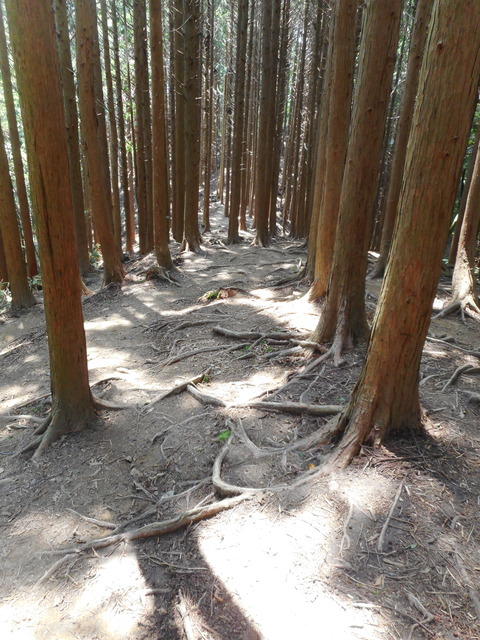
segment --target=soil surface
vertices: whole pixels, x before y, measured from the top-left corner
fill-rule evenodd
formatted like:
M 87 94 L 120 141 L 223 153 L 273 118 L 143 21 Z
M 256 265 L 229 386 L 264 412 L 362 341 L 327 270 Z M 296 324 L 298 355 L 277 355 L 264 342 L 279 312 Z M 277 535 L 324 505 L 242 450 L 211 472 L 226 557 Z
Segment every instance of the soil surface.
M 167 278 L 155 268 L 154 257 L 133 257 L 125 263 L 127 276 L 124 286 L 101 289 L 99 269 L 85 280 L 95 294 L 83 299 L 90 374 L 95 395 L 130 407 L 120 411 L 101 411 L 96 426 L 55 443 L 39 461 L 15 453 L 29 442 L 36 424 L 50 409 L 48 355 L 41 300 L 30 312 L 14 317 L 4 310 L 0 326 L 1 408 L 0 429 L 0 638 L 28 640 L 202 640 L 287 640 L 317 637 L 332 640 L 433 638 L 444 640 L 480 638 L 480 406 L 471 396 L 478 388 L 480 345 L 478 325 L 455 317 L 432 321 L 421 367 L 420 396 L 432 422 L 423 438 L 392 442 L 375 452 L 366 448 L 345 472 L 299 484 L 302 474 L 313 472 L 331 448 L 288 451 L 287 446 L 316 431 L 332 417 L 269 411 L 247 406 L 256 399 L 322 405 L 344 405 L 360 372 L 362 351 L 350 351 L 339 368 L 327 360 L 276 395 L 275 391 L 317 357 L 304 347 L 276 339 L 275 333 L 289 332 L 307 340 L 319 311 L 305 300 L 307 284 L 274 285 L 299 272 L 306 252 L 299 242 L 280 237 L 268 248 L 251 247 L 252 235 L 245 231 L 240 245 L 225 246 L 226 224 L 217 203 L 212 232 L 203 235 L 203 253 L 180 253 L 173 247 L 177 268 Z M 94 550 L 81 550 L 85 542 L 168 520 L 224 499 L 212 487 L 212 467 L 228 445 L 220 476 L 230 484 L 267 489 L 208 519 L 187 523 L 173 533 L 117 542 Z M 223 406 L 204 404 L 184 390 L 149 405 L 160 395 L 197 376 L 197 391 L 223 401 Z M 213 331 L 216 326 L 238 332 L 257 332 L 260 337 L 231 338 Z M 367 307 L 372 316 L 380 284 L 368 283 Z M 443 278 L 436 307 L 448 301 L 448 281 Z M 450 382 L 452 374 L 462 365 L 472 366 Z

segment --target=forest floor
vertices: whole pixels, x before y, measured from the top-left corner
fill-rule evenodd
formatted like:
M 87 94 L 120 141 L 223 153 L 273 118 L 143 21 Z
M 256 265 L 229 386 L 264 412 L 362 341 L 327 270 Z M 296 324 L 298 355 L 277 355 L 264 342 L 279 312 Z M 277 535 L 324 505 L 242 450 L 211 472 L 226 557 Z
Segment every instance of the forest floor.
M 472 640 L 480 638 L 480 407 L 469 398 L 478 387 L 480 336 L 477 324 L 453 318 L 432 321 L 421 367 L 421 399 L 433 422 L 424 438 L 393 442 L 375 451 L 365 449 L 345 472 L 287 488 L 298 476 L 317 466 L 326 450 L 277 450 L 315 431 L 329 417 L 275 413 L 246 406 L 256 398 L 341 406 L 346 402 L 360 370 L 363 352 L 349 352 L 340 368 L 328 360 L 275 396 L 274 392 L 313 359 L 307 350 L 276 356 L 286 345 L 268 338 L 238 340 L 213 332 L 216 325 L 236 332 L 255 331 L 262 335 L 288 331 L 304 338 L 315 325 L 319 311 L 305 300 L 306 284 L 275 287 L 275 282 L 298 271 L 306 250 L 296 241 L 280 237 L 267 249 L 251 246 L 252 234 L 243 232 L 241 245 L 225 246 L 226 224 L 217 203 L 212 232 L 204 235 L 203 253 L 176 253 L 175 283 L 147 277 L 154 262 L 153 256 L 127 261 L 124 287 L 100 289 L 101 273 L 94 272 L 86 281 L 95 294 L 83 300 L 90 372 L 94 393 L 112 402 L 133 405 L 124 411 L 102 411 L 96 427 L 57 442 L 39 461 L 12 455 L 29 442 L 36 423 L 28 419 L 0 418 L 0 638 L 21 640 L 185 640 L 400 639 Z M 40 294 L 37 308 L 15 317 L 4 310 L 0 318 L 1 413 L 43 416 L 49 411 L 48 354 Z M 117 525 L 128 523 L 127 531 L 217 501 L 211 482 L 212 468 L 232 428 L 236 434 L 222 466 L 222 477 L 232 484 L 254 487 L 288 485 L 283 490 L 267 491 L 218 514 L 167 534 L 81 552 L 82 542 L 110 535 Z M 224 401 L 225 406 L 203 405 L 185 390 L 147 407 L 158 395 L 195 376 L 204 376 L 197 390 Z M 368 310 L 372 316 L 380 283 L 368 283 Z M 436 306 L 448 299 L 448 280 L 443 280 Z M 453 373 L 463 365 L 474 367 L 448 384 Z

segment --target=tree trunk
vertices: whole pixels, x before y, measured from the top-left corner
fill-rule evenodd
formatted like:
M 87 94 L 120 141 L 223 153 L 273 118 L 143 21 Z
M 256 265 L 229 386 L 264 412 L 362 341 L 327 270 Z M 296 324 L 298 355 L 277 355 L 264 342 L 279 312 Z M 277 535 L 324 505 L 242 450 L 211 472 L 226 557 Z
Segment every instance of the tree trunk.
M 1 229 L 1 223 L 0 225 L 0 290 L 3 290 L 6 286 L 7 281 L 8 283 L 8 273 L 6 257 L 3 243 L 3 239 Z
M 57 35 L 58 51 L 63 90 L 67 128 L 67 140 L 70 164 L 70 177 L 72 188 L 72 194 L 76 235 L 77 255 L 80 273 L 85 275 L 91 268 L 88 249 L 82 174 L 81 170 L 80 149 L 79 128 L 75 86 L 68 25 L 67 7 L 64 0 L 54 0 L 54 7 Z
M 151 134 L 150 123 L 149 86 L 147 52 L 147 37 L 145 0 L 135 0 L 133 4 L 135 60 L 135 94 L 136 138 L 136 187 L 140 254 L 146 254 L 153 250 L 153 225 L 151 211 L 151 197 L 149 193 L 152 187 L 150 168 L 149 147 L 151 154 L 150 138 Z
M 201 86 L 201 73 L 199 40 L 200 36 L 200 0 L 185 0 L 185 20 L 184 24 L 185 34 L 185 140 L 185 196 L 183 249 L 193 251 L 198 249 L 201 241 L 198 222 L 199 194 L 200 138 L 200 125 L 201 115 L 200 108 Z
M 26 189 L 23 163 L 21 153 L 21 146 L 15 109 L 5 30 L 5 25 L 2 8 L 0 2 L 0 67 L 10 139 L 17 195 L 25 245 L 25 250 L 27 265 L 27 273 L 29 277 L 37 276 L 38 272 L 30 215 L 27 193 Z
M 333 257 L 343 177 L 347 152 L 351 113 L 356 47 L 357 0 L 339 0 L 332 18 L 332 44 L 330 50 L 330 81 L 326 98 L 329 102 L 325 106 L 327 119 L 325 139 L 321 143 L 321 152 L 325 154 L 322 160 L 316 159 L 323 167 L 323 175 L 316 177 L 324 183 L 317 187 L 317 199 L 314 206 L 319 206 L 316 236 L 315 271 L 315 279 L 310 292 L 310 299 L 319 301 L 326 295 L 329 275 Z
M 152 150 L 154 244 L 156 257 L 159 266 L 170 269 L 173 265 L 169 249 L 169 218 L 170 210 L 169 203 L 167 151 L 165 106 L 164 81 L 163 42 L 161 0 L 150 0 L 151 42 L 151 75 L 152 81 L 153 141 Z
M 475 269 L 475 251 L 480 219 L 480 154 L 477 148 L 474 167 L 471 177 L 470 186 L 466 200 L 466 205 L 460 232 L 454 270 L 452 277 L 452 290 L 451 301 L 438 316 L 444 316 L 453 311 L 460 309 L 462 315 L 466 314 L 480 322 L 480 303 L 476 292 Z
M 111 7 L 113 30 L 113 43 L 115 74 L 115 85 L 117 101 L 119 142 L 121 165 L 121 180 L 123 195 L 123 204 L 125 215 L 126 249 L 130 254 L 133 250 L 133 245 L 135 237 L 134 216 L 134 210 L 131 205 L 130 199 L 128 173 L 128 165 L 126 145 L 125 119 L 124 114 L 123 91 L 121 75 L 118 29 L 117 21 L 116 0 L 111 0 Z
M 244 142 L 245 98 L 246 57 L 248 11 L 248 0 L 240 0 L 238 8 L 237 37 L 234 98 L 235 102 L 234 111 L 232 165 L 232 170 L 228 240 L 228 244 L 238 243 L 240 239 L 239 232 L 239 220 L 242 176 L 242 162 L 243 156 L 242 151 Z
M 105 0 L 100 0 L 103 49 L 107 95 L 109 131 L 111 180 L 112 204 L 112 211 L 115 242 L 120 254 L 122 250 L 122 235 L 120 209 L 119 174 L 118 151 L 118 133 L 115 108 L 112 75 L 108 26 L 107 5 Z
M 469 193 L 476 160 L 480 141 L 480 122 L 478 122 L 473 146 L 468 164 L 466 177 L 458 209 L 457 218 L 449 252 L 448 265 L 455 265 L 459 241 L 460 234 L 466 209 L 467 199 Z
M 30 184 L 37 225 L 42 272 L 45 312 L 50 360 L 50 371 L 52 394 L 52 406 L 51 417 L 35 454 L 39 455 L 50 444 L 64 434 L 85 428 L 95 417 L 92 398 L 89 386 L 85 338 L 80 293 L 80 278 L 76 260 L 72 258 L 76 253 L 72 196 L 69 171 L 58 169 L 67 167 L 69 163 L 63 99 L 56 46 L 53 12 L 49 2 L 32 2 L 28 0 L 7 0 L 6 4 L 12 37 L 12 42 L 23 115 L 30 174 Z
M 381 239 L 380 255 L 370 277 L 379 277 L 383 275 L 390 247 L 399 199 L 408 141 L 417 91 L 420 71 L 430 17 L 434 0 L 419 0 L 416 11 L 405 81 L 405 87 L 397 130 L 388 193 L 386 199 L 386 205 L 384 221 Z
M 184 92 L 185 80 L 184 39 L 183 0 L 174 0 L 174 30 L 175 62 L 173 71 L 174 75 L 175 95 L 175 129 L 173 133 L 175 146 L 175 160 L 174 173 L 175 193 L 172 230 L 173 237 L 178 242 L 182 242 L 184 233 L 185 189 L 185 172 L 186 168 L 185 161 L 185 96 Z
M 27 271 L 22 251 L 14 198 L 9 170 L 9 165 L 6 153 L 3 131 L 0 126 L 0 225 L 4 250 L 7 264 L 8 276 L 12 298 L 12 310 L 26 309 L 34 305 L 36 301 L 30 289 L 27 275 Z
M 361 45 L 359 68 L 349 141 L 341 192 L 334 254 L 330 272 L 328 290 L 318 326 L 311 339 L 318 342 L 333 341 L 334 360 L 338 361 L 344 348 L 367 338 L 368 330 L 365 307 L 365 280 L 367 265 L 367 243 L 370 237 L 371 218 L 377 189 L 381 157 L 383 136 L 393 71 L 401 12 L 401 0 L 371 0 L 366 9 L 366 16 Z
M 419 88 L 408 147 L 397 222 L 383 286 L 374 320 L 366 361 L 347 408 L 339 422 L 346 430 L 331 464 L 345 466 L 364 444 L 379 444 L 390 434 L 408 433 L 420 429 L 422 421 L 418 387 L 419 366 L 430 319 L 430 314 L 437 287 L 462 161 L 470 126 L 480 74 L 480 4 L 475 0 L 435 0 L 428 39 L 420 76 Z
M 113 226 L 111 196 L 103 94 L 101 87 L 100 65 L 95 0 L 75 0 L 77 53 L 79 105 L 85 150 L 85 155 L 88 178 L 90 200 L 95 230 L 98 235 L 104 263 L 104 284 L 123 281 L 124 274 L 119 252 L 115 242 Z

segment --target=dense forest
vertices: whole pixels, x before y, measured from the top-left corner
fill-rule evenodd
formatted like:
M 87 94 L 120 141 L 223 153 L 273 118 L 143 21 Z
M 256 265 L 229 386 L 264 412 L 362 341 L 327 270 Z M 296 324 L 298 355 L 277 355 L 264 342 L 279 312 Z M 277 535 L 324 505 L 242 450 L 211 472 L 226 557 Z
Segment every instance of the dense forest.
M 6 561 L 4 616 L 8 637 L 219 640 L 305 637 L 324 624 L 330 638 L 477 638 L 480 619 L 478 506 L 480 445 L 476 375 L 480 370 L 480 303 L 477 293 L 480 210 L 480 2 L 471 0 L 0 0 L 0 357 L 2 365 L 0 431 L 0 521 Z M 19 613 L 28 599 L 61 609 L 50 620 L 35 603 L 31 626 Z M 290 561 L 285 539 L 294 538 L 298 554 Z M 118 573 L 119 587 L 109 565 L 132 562 Z M 83 606 L 73 596 L 80 583 L 84 591 Z M 105 597 L 93 597 L 103 580 Z

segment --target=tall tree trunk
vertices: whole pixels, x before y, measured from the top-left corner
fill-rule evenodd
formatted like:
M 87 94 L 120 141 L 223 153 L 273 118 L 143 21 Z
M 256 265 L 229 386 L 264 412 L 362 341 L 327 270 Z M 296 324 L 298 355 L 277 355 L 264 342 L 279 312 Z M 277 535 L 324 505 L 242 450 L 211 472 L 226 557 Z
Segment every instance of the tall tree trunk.
M 245 86 L 248 8 L 248 0 L 240 0 L 238 8 L 236 57 L 234 98 L 235 102 L 234 111 L 232 165 L 231 194 L 228 236 L 228 244 L 238 243 L 240 239 L 239 232 L 239 221 L 242 175 L 242 152 L 244 140 L 245 100 Z
M 275 78 L 272 74 L 273 59 L 274 53 L 272 49 L 272 22 L 274 7 L 274 2 L 263 2 L 262 19 L 262 74 L 260 94 L 260 108 L 257 138 L 255 202 L 255 217 L 256 231 L 255 244 L 265 246 L 269 245 L 269 222 L 270 200 L 271 171 L 272 167 L 269 161 L 271 159 L 270 148 L 272 141 L 269 135 L 269 131 L 271 112 L 275 107 Z
M 185 19 L 184 23 L 185 35 L 185 163 L 185 196 L 183 249 L 193 251 L 198 249 L 201 241 L 198 220 L 199 198 L 200 135 L 201 110 L 200 112 L 201 81 L 200 48 L 199 44 L 200 34 L 200 0 L 185 0 Z
M 125 215 L 126 249 L 130 254 L 133 250 L 133 245 L 135 237 L 134 216 L 134 210 L 131 205 L 130 199 L 128 175 L 128 165 L 126 143 L 125 118 L 124 113 L 123 92 L 120 63 L 119 42 L 117 19 L 116 0 L 111 0 L 110 4 L 111 8 L 113 29 L 113 44 L 115 75 L 115 86 L 117 102 L 118 122 L 118 136 L 120 152 L 121 166 L 121 180 L 123 195 L 123 204 Z
M 387 197 L 384 221 L 381 239 L 380 254 L 370 277 L 379 277 L 383 275 L 390 247 L 399 199 L 408 141 L 417 91 L 421 64 L 427 35 L 427 31 L 433 4 L 433 0 L 418 0 L 407 67 L 407 74 L 405 80 L 405 86 L 396 136 L 394 153 Z
M 152 129 L 153 137 L 152 153 L 153 199 L 154 242 L 156 258 L 159 266 L 169 269 L 173 266 L 169 248 L 169 217 L 170 211 L 169 200 L 166 128 L 164 83 L 163 38 L 161 0 L 150 0 L 151 38 L 151 61 L 153 125 Z
M 75 0 L 77 53 L 79 104 L 85 151 L 85 155 L 88 178 L 90 200 L 95 230 L 100 242 L 104 264 L 104 284 L 123 281 L 124 274 L 119 252 L 115 242 L 112 215 L 112 210 L 106 129 L 103 94 L 101 84 L 100 61 L 95 0 Z
M 451 302 L 437 315 L 443 317 L 452 312 L 460 309 L 462 316 L 465 314 L 480 322 L 480 303 L 476 291 L 475 266 L 475 251 L 480 219 L 480 154 L 477 149 L 473 170 L 460 232 L 454 270 L 452 277 L 452 287 Z
M 174 0 L 174 29 L 175 63 L 174 67 L 175 103 L 175 127 L 174 131 L 175 155 L 174 177 L 175 191 L 172 231 L 174 239 L 178 242 L 182 242 L 184 233 L 185 189 L 185 172 L 186 168 L 185 149 L 185 95 L 184 91 L 185 83 L 184 37 L 183 8 L 183 0 Z
M 315 301 L 323 298 L 326 294 L 334 250 L 343 178 L 348 145 L 355 64 L 356 42 L 357 0 L 338 0 L 332 20 L 332 42 L 330 50 L 330 82 L 325 107 L 327 120 L 325 138 L 321 143 L 324 157 L 320 162 L 323 167 L 323 176 L 317 176 L 324 183 L 316 189 L 319 197 L 321 202 L 315 201 L 315 206 L 319 206 L 316 237 L 315 270 L 315 279 L 310 292 L 310 298 Z
M 367 243 L 370 237 L 371 218 L 377 189 L 385 121 L 392 78 L 401 12 L 401 0 L 371 0 L 366 9 L 366 15 L 361 44 L 358 78 L 354 102 L 350 135 L 341 192 L 334 254 L 330 272 L 328 289 L 318 326 L 311 337 L 316 341 L 333 341 L 332 349 L 337 363 L 344 348 L 367 338 L 368 330 L 365 307 L 365 280 L 367 265 Z
M 363 443 L 376 445 L 392 433 L 407 433 L 418 430 L 422 423 L 418 386 L 419 369 L 423 346 L 428 330 L 432 305 L 436 292 L 447 235 L 480 75 L 480 4 L 475 0 L 435 0 L 425 54 L 420 75 L 419 88 L 407 151 L 404 177 L 392 247 L 384 281 L 374 320 L 366 361 L 347 408 L 339 420 L 339 428 L 346 428 L 332 465 L 345 466 L 358 451 Z
M 0 225 L 0 290 L 4 289 L 8 280 L 8 275 L 7 262 L 3 243 L 3 239 L 1 229 L 1 223 Z
M 76 260 L 71 258 L 76 255 L 72 196 L 69 171 L 59 171 L 59 167 L 67 167 L 69 162 L 66 136 L 66 126 L 52 8 L 49 2 L 32 2 L 28 0 L 7 0 L 6 5 L 11 32 L 26 137 L 31 189 L 37 225 L 42 272 L 45 312 L 50 360 L 50 374 L 52 394 L 52 409 L 49 419 L 35 432 L 41 436 L 31 444 L 38 445 L 35 455 L 39 455 L 50 444 L 64 434 L 84 429 L 95 417 L 93 402 L 89 386 L 85 337 L 80 294 L 80 278 Z
M 135 92 L 136 126 L 136 187 L 140 254 L 147 254 L 153 249 L 153 225 L 151 207 L 151 172 L 149 150 L 151 155 L 151 145 L 150 138 L 151 134 L 147 48 L 146 0 L 135 0 L 133 4 L 135 57 Z
M 8 279 L 12 296 L 12 310 L 26 309 L 34 305 L 36 301 L 30 289 L 27 275 L 27 271 L 22 250 L 14 198 L 9 170 L 9 165 L 5 148 L 5 142 L 3 132 L 0 126 L 0 226 L 2 234 L 3 247 L 7 263 Z
M 27 265 L 27 272 L 29 277 L 35 276 L 38 272 L 27 193 L 26 189 L 23 163 L 21 153 L 21 146 L 16 116 L 6 38 L 5 25 L 1 2 L 0 4 L 0 67 L 10 139 L 17 195 L 25 245 L 25 250 Z
M 77 255 L 80 273 L 85 274 L 91 268 L 88 250 L 82 175 L 81 171 L 80 148 L 79 127 L 75 85 L 73 71 L 68 24 L 67 6 L 64 0 L 54 0 L 54 5 L 59 59 L 65 107 L 65 113 L 67 128 L 67 140 L 70 164 L 69 164 L 76 235 Z
M 465 181 L 458 209 L 457 218 L 449 252 L 448 265 L 455 265 L 459 241 L 461 231 L 469 192 L 471 184 L 480 142 L 480 122 L 478 122 L 474 142 L 469 159 Z
M 122 249 L 122 235 L 120 209 L 119 175 L 118 150 L 118 133 L 114 98 L 109 39 L 107 7 L 106 0 L 100 0 L 102 33 L 105 74 L 107 93 L 108 119 L 110 136 L 109 136 L 111 179 L 112 205 L 112 211 L 115 241 L 120 253 Z
M 205 58 L 205 88 L 204 92 L 205 98 L 205 133 L 204 156 L 203 164 L 204 170 L 204 187 L 203 210 L 203 226 L 205 231 L 210 231 L 210 202 L 212 171 L 212 152 L 214 105 L 214 36 L 215 0 L 207 0 L 205 9 L 207 14 L 207 23 L 206 32 L 204 40 Z

